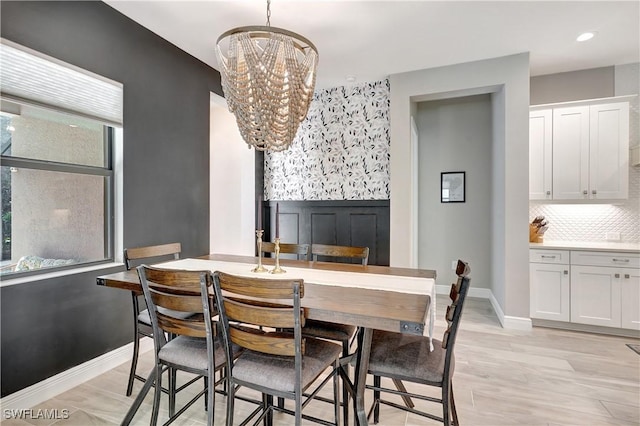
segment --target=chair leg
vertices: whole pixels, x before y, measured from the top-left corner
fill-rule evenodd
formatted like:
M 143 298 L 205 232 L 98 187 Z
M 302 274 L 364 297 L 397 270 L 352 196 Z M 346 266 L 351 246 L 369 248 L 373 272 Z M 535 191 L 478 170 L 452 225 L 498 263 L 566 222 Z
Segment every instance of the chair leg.
M 264 426 L 273 426 L 273 408 L 272 410 L 273 402 L 273 395 L 262 393 L 263 406 L 265 411 L 265 415 L 263 421 Z
M 169 367 L 168 375 L 169 389 L 168 388 L 169 394 L 169 417 L 171 417 L 175 414 L 176 396 L 176 389 L 177 369 Z
M 300 426 L 302 421 L 302 395 L 298 392 L 295 397 L 295 426 Z
M 156 381 L 154 389 L 154 400 L 152 412 L 151 425 L 156 426 L 157 425 L 159 410 L 160 403 L 160 399 L 162 392 L 162 383 L 161 385 L 162 377 L 162 367 L 159 363 L 156 367 Z
M 212 385 L 207 387 L 207 396 L 205 404 L 205 409 L 207 409 L 207 426 L 213 426 L 214 422 L 215 406 L 215 372 L 209 371 L 208 374 L 206 382 Z
M 343 393 L 342 397 L 343 403 L 343 421 L 346 426 L 349 422 L 349 403 L 348 405 L 349 397 L 349 393 L 346 386 L 343 386 Z M 343 346 L 343 351 L 342 356 L 345 357 L 349 355 L 350 345 L 349 337 L 342 342 Z M 345 367 L 347 374 L 349 374 L 349 366 L 348 363 Z
M 378 390 L 374 390 L 374 424 L 378 424 L 379 423 L 379 419 L 380 403 L 379 404 L 380 396 L 380 391 Z M 381 385 L 381 377 L 379 376 L 374 376 L 374 381 L 373 383 L 375 387 L 380 387 Z
M 339 425 L 340 407 L 340 401 L 339 378 L 339 368 L 341 368 L 339 359 L 334 363 L 333 380 L 334 408 L 334 415 L 335 425 Z M 347 425 L 348 423 L 347 415 L 348 411 L 348 404 L 345 400 L 344 406 L 345 410 L 344 424 Z
M 444 426 L 450 426 L 450 407 L 449 405 L 450 389 L 448 381 L 445 379 L 443 384 L 442 391 L 443 416 L 443 422 Z
M 233 382 L 229 381 L 228 385 L 227 400 L 227 409 L 226 426 L 233 426 L 234 403 L 235 397 L 235 386 Z M 229 375 L 227 375 L 227 380 L 229 380 Z
M 450 387 L 450 393 L 451 411 L 452 415 L 453 425 L 458 426 L 459 426 L 459 423 L 456 409 L 455 404 L 454 394 L 452 384 L 451 382 Z
M 203 376 L 204 385 L 204 389 L 206 390 L 209 389 L 209 383 L 214 383 L 215 385 L 215 375 L 213 381 L 210 381 L 208 377 L 209 376 Z M 208 406 L 209 408 L 208 402 L 209 404 L 209 399 L 205 397 L 204 406 L 205 411 L 208 411 Z
M 134 327 L 133 354 L 127 387 L 126 396 L 131 396 L 134 382 L 138 359 L 140 342 L 139 341 L 140 338 L 139 333 L 139 326 L 137 318 L 139 313 L 139 307 L 138 300 L 137 296 L 135 292 L 131 292 L 132 297 L 134 322 L 133 320 Z

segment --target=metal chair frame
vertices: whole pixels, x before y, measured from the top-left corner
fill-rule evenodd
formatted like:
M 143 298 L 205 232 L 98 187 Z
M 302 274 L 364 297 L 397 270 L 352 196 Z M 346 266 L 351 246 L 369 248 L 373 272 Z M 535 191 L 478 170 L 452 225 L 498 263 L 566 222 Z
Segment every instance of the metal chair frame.
M 293 342 L 295 377 L 294 392 L 273 389 L 234 377 L 234 365 L 229 356 L 226 369 L 229 381 L 227 400 L 227 426 L 233 425 L 235 391 L 240 387 L 247 387 L 263 393 L 263 401 L 241 424 L 246 425 L 257 416 L 254 426 L 264 420 L 266 424 L 271 424 L 274 409 L 294 416 L 296 426 L 300 425 L 303 419 L 326 425 L 339 425 L 338 357 L 334 362 L 332 372 L 307 396 L 302 388 L 303 346 L 302 327 L 304 323 L 304 315 L 300 300 L 304 293 L 303 280 L 276 280 L 238 277 L 220 272 L 214 272 L 214 286 L 226 349 L 228 357 L 234 342 L 248 350 L 252 350 L 280 357 L 292 356 L 291 339 Z M 331 422 L 315 417 L 302 414 L 302 409 L 310 403 L 325 384 L 333 378 L 335 422 Z M 293 399 L 295 403 L 294 411 L 273 404 L 273 397 Z M 290 333 L 278 331 L 272 333 L 259 331 L 258 327 L 267 327 L 277 330 L 293 328 L 293 339 Z M 281 305 L 282 300 L 291 300 L 291 305 Z M 291 317 L 285 325 L 282 321 L 287 315 Z M 252 335 L 257 336 L 255 342 L 250 341 Z M 235 333 L 241 333 L 246 335 L 236 337 Z M 273 299 L 279 300 L 277 305 L 273 304 Z M 248 330 L 253 330 L 251 335 L 244 332 Z M 277 339 L 278 343 L 273 343 L 270 339 Z M 235 312 L 231 316 L 227 312 Z
M 186 271 L 161 269 L 142 265 L 137 268 L 152 323 L 155 353 L 155 382 L 154 399 L 151 424 L 156 426 L 158 418 L 160 399 L 162 392 L 162 376 L 165 371 L 169 370 L 169 418 L 165 425 L 172 422 L 206 393 L 205 404 L 207 411 L 207 426 L 213 426 L 215 408 L 215 386 L 225 380 L 224 374 L 216 383 L 215 372 L 223 369 L 227 363 L 220 361 L 216 366 L 215 351 L 216 332 L 212 318 L 216 313 L 216 309 L 208 290 L 213 285 L 210 271 Z M 170 341 L 165 337 L 165 333 L 174 335 L 206 339 L 207 369 L 200 369 L 188 365 L 164 360 L 159 357 L 161 349 Z M 176 370 L 181 370 L 196 374 L 196 378 L 182 387 L 187 386 L 200 377 L 205 377 L 205 388 L 194 396 L 176 413 L 175 409 L 176 385 Z M 174 312 L 198 313 L 199 315 L 186 318 L 171 316 Z M 160 312 L 159 307 L 166 308 Z
M 153 338 L 151 324 L 139 321 L 139 315 L 144 311 L 141 311 L 139 297 L 143 294 L 133 291 L 131 292 L 134 324 L 133 356 L 127 386 L 126 397 L 132 394 L 134 380 L 136 379 L 144 383 L 146 379 L 136 373 L 137 364 L 139 356 L 140 340 L 143 336 Z M 124 256 L 125 266 L 128 271 L 133 267 L 133 261 L 141 261 L 146 259 L 173 256 L 174 259 L 178 260 L 181 252 L 181 243 L 170 243 L 167 244 L 139 247 L 124 249 Z
M 470 269 L 467 263 L 458 260 L 456 271 L 458 278 L 456 283 L 452 284 L 450 295 L 452 302 L 448 307 L 446 315 L 448 326 L 442 341 L 442 346 L 445 350 L 445 355 L 443 379 L 440 383 L 425 382 L 416 380 L 416 383 L 438 387 L 442 388 L 441 399 L 408 392 L 404 390 L 397 390 L 381 387 L 381 373 L 370 369 L 369 373 L 374 376 L 373 385 L 366 385 L 366 388 L 374 391 L 374 401 L 368 415 L 374 414 L 374 424 L 379 423 L 379 407 L 381 403 L 387 405 L 441 422 L 446 426 L 459 424 L 453 392 L 452 380 L 453 376 L 452 364 L 454 348 L 464 303 L 470 284 L 470 280 L 468 276 Z M 409 398 L 414 398 L 442 404 L 443 412 L 442 417 L 413 408 L 413 404 L 404 406 L 381 398 L 381 392 L 393 394 L 402 396 L 405 401 Z M 394 383 L 402 381 L 412 381 L 404 377 L 396 377 L 386 374 L 384 376 L 393 379 Z

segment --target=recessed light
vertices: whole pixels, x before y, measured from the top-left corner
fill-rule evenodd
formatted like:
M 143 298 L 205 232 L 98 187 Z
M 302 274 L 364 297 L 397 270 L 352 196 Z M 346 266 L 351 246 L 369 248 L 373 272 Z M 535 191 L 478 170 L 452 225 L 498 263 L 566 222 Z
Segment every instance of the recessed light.
M 595 32 L 587 32 L 580 34 L 576 39 L 576 41 L 581 42 L 589 40 L 593 38 L 596 34 Z

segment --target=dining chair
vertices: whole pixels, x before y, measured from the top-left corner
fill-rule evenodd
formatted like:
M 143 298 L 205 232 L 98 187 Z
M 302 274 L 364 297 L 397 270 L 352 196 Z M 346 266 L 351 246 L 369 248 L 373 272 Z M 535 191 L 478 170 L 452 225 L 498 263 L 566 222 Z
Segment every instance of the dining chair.
M 280 250 L 280 254 L 295 254 L 298 260 L 310 260 L 310 244 L 304 244 L 280 243 L 279 246 Z M 275 244 L 271 242 L 262 242 L 261 248 L 263 253 L 275 253 Z
M 255 424 L 261 421 L 271 425 L 274 410 L 294 415 L 296 426 L 301 424 L 302 419 L 325 424 L 339 424 L 339 404 L 338 371 L 341 349 L 339 345 L 322 339 L 303 338 L 302 329 L 305 324 L 305 312 L 301 305 L 301 300 L 304 296 L 304 284 L 302 280 L 289 279 L 249 278 L 235 276 L 220 272 L 214 272 L 214 284 L 224 341 L 228 355 L 232 349 L 230 344 L 235 343 L 244 349 L 233 363 L 230 356 L 227 362 L 228 384 L 227 407 L 227 425 L 233 425 L 235 393 L 236 385 L 253 389 L 263 394 L 262 402 L 241 424 L 246 424 L 258 415 Z M 334 422 L 302 414 L 303 410 L 324 385 L 333 380 Z M 295 400 L 295 407 L 293 411 L 273 405 L 273 397 Z M 331 371 L 317 386 L 312 386 L 326 369 Z M 308 391 L 312 392 L 306 397 L 302 394 Z M 284 328 L 293 332 L 282 332 Z
M 380 404 L 384 404 L 441 422 L 445 425 L 459 425 L 458 418 L 455 406 L 452 383 L 455 363 L 454 358 L 454 347 L 461 318 L 464 303 L 470 284 L 470 269 L 468 263 L 458 260 L 456 270 L 457 282 L 452 284 L 450 292 L 451 303 L 447 308 L 445 316 L 448 326 L 441 341 L 433 339 L 433 350 L 430 349 L 430 342 L 428 337 L 376 330 L 373 334 L 369 363 L 369 374 L 373 375 L 373 385 L 366 385 L 367 389 L 373 390 L 374 400 L 369 416 L 373 410 L 375 424 L 379 423 L 379 412 Z M 438 398 L 381 387 L 381 377 L 427 385 L 441 388 L 441 398 Z M 443 412 L 442 417 L 430 413 L 382 399 L 381 392 L 386 392 L 407 397 L 424 400 L 441 404 Z
M 132 394 L 134 378 L 144 382 L 145 378 L 135 373 L 139 356 L 140 339 L 144 337 L 153 337 L 150 315 L 147 309 L 140 310 L 140 305 L 139 296 L 143 296 L 139 292 L 133 291 L 131 293 L 133 308 L 134 340 L 133 356 L 128 381 L 126 395 L 129 396 Z M 156 260 L 165 260 L 168 258 L 179 259 L 181 251 L 181 243 L 170 243 L 159 245 L 130 248 L 124 250 L 124 258 L 126 269 L 129 270 L 143 261 Z
M 348 356 L 350 347 L 355 337 L 357 328 L 355 326 L 332 323 L 314 320 L 309 320 L 303 330 L 303 335 L 318 338 L 326 339 L 340 342 L 343 348 L 342 357 Z M 311 251 L 313 257 L 313 261 L 318 261 L 318 256 L 323 256 L 324 260 L 330 260 L 340 262 L 351 259 L 359 259 L 364 267 L 368 264 L 369 247 L 358 247 L 318 244 L 312 244 Z M 346 424 L 348 422 L 349 412 L 349 406 L 348 402 L 349 394 L 345 388 L 343 391 L 343 417 Z
M 168 270 L 142 265 L 137 268 L 152 324 L 154 344 L 155 366 L 155 388 L 151 424 L 156 425 L 158 420 L 160 400 L 162 393 L 162 377 L 164 371 L 169 371 L 169 418 L 166 423 L 172 422 L 202 396 L 206 392 L 207 422 L 209 426 L 213 425 L 215 406 L 215 372 L 224 368 L 226 352 L 216 335 L 214 322 L 211 317 L 217 314 L 212 295 L 208 291 L 212 283 L 211 272 L 205 271 Z M 207 386 L 189 401 L 176 413 L 175 408 L 176 384 L 176 369 L 206 377 Z M 190 313 L 188 319 L 175 313 L 180 313 Z M 166 338 L 165 333 L 175 335 L 170 341 Z M 226 378 L 222 375 L 218 382 L 222 382 Z M 231 350 L 231 357 L 238 351 Z
M 319 260 L 334 261 L 338 261 L 344 263 L 348 260 L 350 264 L 350 259 L 359 259 L 364 266 L 368 265 L 369 247 L 364 247 L 342 246 L 336 245 L 312 244 L 311 248 L 312 260 L 318 261 L 320 255 L 324 258 Z

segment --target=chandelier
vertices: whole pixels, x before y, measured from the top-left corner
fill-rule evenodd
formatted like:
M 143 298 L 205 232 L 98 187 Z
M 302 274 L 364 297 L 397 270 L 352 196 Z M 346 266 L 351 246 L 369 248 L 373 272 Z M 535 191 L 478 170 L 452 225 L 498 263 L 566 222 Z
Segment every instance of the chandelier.
M 318 55 L 316 47 L 307 39 L 295 33 L 270 26 L 270 0 L 267 0 L 267 26 L 248 26 L 231 29 L 222 34 L 217 40 L 216 53 L 220 67 L 222 86 L 229 110 L 235 115 L 237 125 L 244 140 L 249 146 L 261 151 L 281 151 L 287 149 L 293 141 L 300 124 L 307 114 L 315 86 Z

